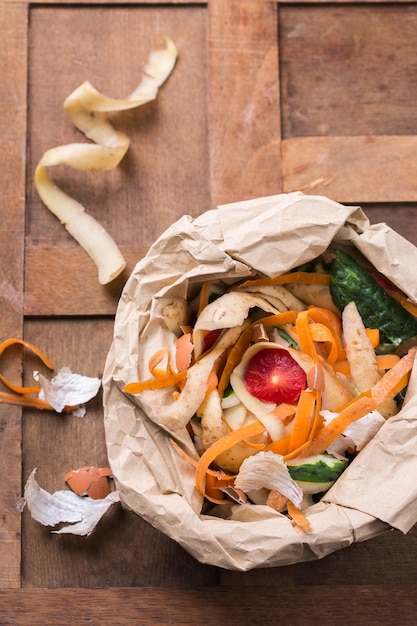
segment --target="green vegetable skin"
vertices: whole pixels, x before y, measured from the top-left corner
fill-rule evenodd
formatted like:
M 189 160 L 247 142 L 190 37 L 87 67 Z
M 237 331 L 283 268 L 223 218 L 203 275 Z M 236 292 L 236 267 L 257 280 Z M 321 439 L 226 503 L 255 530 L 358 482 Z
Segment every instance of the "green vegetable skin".
M 302 486 L 304 493 L 309 494 L 314 494 L 327 491 L 331 486 L 339 477 L 347 467 L 347 461 L 340 460 L 328 454 L 316 455 L 303 459 L 302 463 L 298 463 L 294 460 L 286 462 L 291 477 Z
M 417 320 L 384 290 L 369 273 L 364 270 L 351 256 L 340 250 L 334 250 L 335 258 L 330 267 L 330 291 L 335 305 L 342 311 L 349 302 L 354 301 L 361 316 L 366 326 L 370 328 L 378 328 L 380 332 L 380 343 L 377 349 L 379 353 L 393 353 L 402 342 L 417 336 Z
M 287 464 L 289 472 L 293 480 L 304 482 L 324 483 L 333 482 L 338 478 L 347 466 L 347 461 L 340 460 L 328 454 L 322 454 L 305 458 L 301 464 L 294 461 L 288 461 Z

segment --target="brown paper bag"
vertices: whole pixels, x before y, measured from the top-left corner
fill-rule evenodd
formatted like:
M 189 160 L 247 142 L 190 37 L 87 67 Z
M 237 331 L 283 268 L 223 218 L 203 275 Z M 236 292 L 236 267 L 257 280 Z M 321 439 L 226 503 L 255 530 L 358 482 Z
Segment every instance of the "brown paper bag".
M 104 377 L 105 430 L 109 461 L 122 502 L 152 525 L 179 543 L 200 562 L 228 569 L 242 570 L 283 565 L 320 558 L 338 549 L 375 536 L 393 527 L 406 533 L 417 520 L 417 433 L 417 373 L 413 373 L 406 403 L 400 413 L 386 423 L 319 503 L 306 510 L 312 531 L 303 533 L 285 516 L 265 506 L 253 505 L 225 505 L 209 515 L 201 513 L 202 499 L 194 488 L 194 469 L 174 451 L 169 441 L 170 434 L 192 455 L 197 455 L 186 429 L 169 432 L 159 420 L 168 402 L 164 392 L 147 392 L 138 396 L 129 396 L 122 391 L 126 383 L 150 377 L 147 368 L 149 357 L 162 346 L 173 348 L 175 339 L 163 320 L 163 308 L 177 298 L 189 298 L 204 280 L 220 279 L 233 282 L 260 273 L 270 276 L 278 275 L 318 256 L 333 242 L 344 243 L 360 250 L 370 262 L 413 300 L 417 302 L 417 249 L 385 224 L 371 225 L 360 207 L 346 207 L 321 196 L 309 196 L 296 192 L 221 206 L 194 219 L 185 215 L 164 232 L 135 268 L 126 285 L 120 300 L 115 321 L 114 338 L 107 360 Z

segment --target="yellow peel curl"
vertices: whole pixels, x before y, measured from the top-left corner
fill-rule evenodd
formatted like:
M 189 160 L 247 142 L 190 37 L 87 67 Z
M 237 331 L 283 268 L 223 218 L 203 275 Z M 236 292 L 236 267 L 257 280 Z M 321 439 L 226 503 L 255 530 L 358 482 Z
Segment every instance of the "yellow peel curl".
M 74 143 L 53 148 L 45 152 L 37 166 L 34 178 L 36 189 L 42 201 L 90 256 L 97 266 L 98 272 L 98 279 L 101 284 L 107 284 L 116 278 L 126 267 L 126 263 L 117 245 L 101 224 L 88 214 L 80 203 L 61 190 L 50 178 L 47 168 L 62 164 L 81 170 L 90 171 L 101 171 L 113 169 L 120 163 L 129 146 L 129 138 L 123 133 L 115 130 L 107 119 L 107 113 L 126 110 L 140 106 L 156 98 L 158 89 L 166 80 L 174 68 L 177 56 L 177 50 L 174 44 L 168 37 L 163 37 L 163 46 L 151 52 L 144 70 L 144 74 L 138 87 L 125 99 L 118 100 L 106 97 L 95 89 L 88 81 L 79 86 L 65 101 L 64 108 L 74 124 L 89 139 L 96 144 Z

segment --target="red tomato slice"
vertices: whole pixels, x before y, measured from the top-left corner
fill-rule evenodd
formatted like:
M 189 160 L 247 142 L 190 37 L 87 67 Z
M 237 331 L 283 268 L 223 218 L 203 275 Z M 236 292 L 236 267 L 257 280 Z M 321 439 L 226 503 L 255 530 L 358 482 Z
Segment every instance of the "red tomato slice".
M 216 330 L 209 331 L 205 336 L 203 340 L 203 352 L 207 350 L 212 347 L 222 332 L 223 329 L 214 329 Z
M 277 348 L 267 348 L 258 350 L 250 360 L 244 374 L 244 380 L 249 393 L 258 399 L 266 402 L 279 403 L 285 402 L 290 403 L 295 402 L 299 397 L 301 392 L 306 386 L 306 373 L 285 349 Z

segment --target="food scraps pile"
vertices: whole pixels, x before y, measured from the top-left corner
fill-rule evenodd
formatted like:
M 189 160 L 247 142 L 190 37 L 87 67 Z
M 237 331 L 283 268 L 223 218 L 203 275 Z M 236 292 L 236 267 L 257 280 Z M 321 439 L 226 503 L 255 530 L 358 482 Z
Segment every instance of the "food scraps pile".
M 303 531 L 309 531 L 309 521 L 302 511 L 323 496 L 385 422 L 399 411 L 403 403 L 416 352 L 417 308 L 385 278 L 344 250 L 333 247 L 313 261 L 274 278 L 254 278 L 227 287 L 220 282 L 204 282 L 197 298 L 190 302 L 177 300 L 165 309 L 165 323 L 177 336 L 175 355 L 164 345 L 149 361 L 150 379 L 126 384 L 123 390 L 130 394 L 143 394 L 154 390 L 172 388 L 172 403 L 161 417 L 171 432 L 187 427 L 199 456 L 194 459 L 172 440 L 172 445 L 195 469 L 195 487 L 204 498 L 206 512 L 213 505 L 236 503 L 262 504 L 288 515 Z

